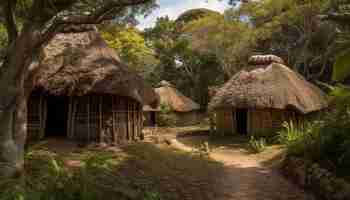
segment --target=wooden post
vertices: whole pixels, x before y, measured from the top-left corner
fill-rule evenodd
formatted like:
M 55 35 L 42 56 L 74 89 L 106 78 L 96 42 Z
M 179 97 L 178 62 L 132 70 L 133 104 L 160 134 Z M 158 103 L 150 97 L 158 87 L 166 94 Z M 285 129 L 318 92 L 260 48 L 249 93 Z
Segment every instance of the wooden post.
M 132 124 L 133 136 L 133 140 L 136 140 L 136 133 L 137 123 L 136 119 L 137 120 L 136 116 L 137 112 L 136 114 L 136 109 L 135 104 L 136 106 L 135 102 L 133 102 L 132 107 Z
M 72 97 L 69 97 L 68 110 L 67 125 L 67 137 L 70 138 L 71 138 L 71 127 L 70 129 L 71 125 L 72 109 Z
M 142 131 L 143 129 L 143 118 L 142 109 L 142 105 L 139 105 L 139 135 L 140 133 L 139 137 L 142 141 L 144 139 L 144 135 Z
M 113 143 L 116 144 L 117 144 L 117 140 L 118 140 L 117 136 L 116 127 L 116 107 L 115 102 L 116 104 L 116 99 L 114 95 L 112 95 L 112 115 L 113 125 L 112 123 L 113 129 Z
M 127 98 L 126 106 L 127 114 L 126 118 L 127 122 L 127 140 L 130 140 L 130 126 L 129 121 L 130 123 L 129 112 L 129 101 Z
M 102 98 L 104 97 L 100 96 L 99 97 L 99 110 L 98 108 L 99 112 L 99 138 L 100 142 L 99 140 L 100 143 L 103 142 L 103 137 L 104 133 L 103 132 L 102 117 L 102 101 L 103 99 Z
M 90 141 L 90 96 L 87 96 L 87 102 L 88 100 L 87 105 L 87 128 L 88 134 L 87 139 L 89 143 Z
M 42 106 L 43 106 L 42 101 L 42 94 L 40 94 L 39 101 L 39 106 L 38 110 L 39 118 L 39 128 L 40 126 L 39 131 L 40 137 L 43 135 L 44 131 L 42 130 L 43 126 L 43 119 L 42 121 L 43 115 L 42 117 L 43 113 Z
M 40 129 L 39 134 L 40 134 L 39 138 L 41 139 L 44 138 L 45 134 L 46 125 L 47 111 L 47 103 L 45 99 L 44 99 L 42 94 L 40 94 L 39 112 L 40 118 Z
M 74 139 L 75 135 L 75 119 L 77 108 L 77 103 L 75 99 L 74 98 L 73 96 L 72 99 L 72 110 L 71 123 L 70 127 L 71 139 Z

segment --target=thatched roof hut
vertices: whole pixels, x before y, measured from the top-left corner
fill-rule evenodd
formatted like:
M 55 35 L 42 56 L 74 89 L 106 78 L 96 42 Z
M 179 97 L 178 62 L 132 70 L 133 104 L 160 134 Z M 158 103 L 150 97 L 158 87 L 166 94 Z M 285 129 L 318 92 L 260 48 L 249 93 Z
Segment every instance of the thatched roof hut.
M 170 112 L 166 114 L 171 117 L 174 125 L 182 126 L 186 125 L 190 125 L 198 123 L 198 116 L 200 108 L 200 105 L 184 95 L 179 91 L 169 82 L 164 80 L 160 82 L 160 87 L 155 89 L 155 91 L 159 96 L 160 103 L 160 107 L 156 110 L 156 112 L 161 110 L 161 106 L 167 106 Z M 147 107 L 144 107 L 145 115 L 147 119 L 147 113 L 151 113 Z M 155 117 L 158 118 L 160 117 Z
M 168 105 L 171 109 L 172 111 L 179 112 L 189 112 L 193 111 L 198 110 L 200 109 L 200 105 L 189 98 L 185 96 L 179 91 L 170 83 L 166 81 L 162 80 L 160 84 L 161 87 L 155 89 L 156 93 L 160 96 L 160 103 L 163 104 Z
M 47 46 L 43 49 L 40 61 L 40 67 L 36 77 L 34 77 L 35 89 L 29 100 L 29 132 L 38 137 L 42 137 L 50 132 L 62 132 L 55 134 L 62 135 L 81 140 L 96 140 L 102 142 L 108 140 L 114 142 L 130 139 L 135 139 L 141 135 L 142 121 L 142 104 L 157 106 L 158 100 L 156 94 L 151 87 L 147 86 L 141 76 L 131 70 L 120 61 L 115 51 L 107 46 L 106 42 L 102 39 L 94 26 L 82 26 L 76 27 L 72 26 L 66 29 L 64 33 L 57 34 Z M 55 120 L 58 124 L 62 121 L 61 125 L 55 125 Z M 58 126 L 63 127 L 59 130 Z
M 283 60 L 275 56 L 257 56 L 250 59 L 250 64 L 260 66 L 249 72 L 243 70 L 235 75 L 221 88 L 217 92 L 209 104 L 209 109 L 217 111 L 217 118 L 218 128 L 225 132 L 236 131 L 243 133 L 251 133 L 260 131 L 271 128 L 279 128 L 282 122 L 294 118 L 299 118 L 306 115 L 326 108 L 328 104 L 326 95 L 317 87 L 307 81 L 299 74 L 285 66 Z

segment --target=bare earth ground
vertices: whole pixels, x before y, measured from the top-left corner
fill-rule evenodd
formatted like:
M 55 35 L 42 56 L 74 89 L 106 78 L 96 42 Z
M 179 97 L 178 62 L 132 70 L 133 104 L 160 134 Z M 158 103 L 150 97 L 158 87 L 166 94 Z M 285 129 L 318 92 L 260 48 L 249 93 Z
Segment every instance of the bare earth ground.
M 247 140 L 243 138 L 226 138 L 219 140 L 210 140 L 205 134 L 208 128 L 192 127 L 184 128 L 167 128 L 147 130 L 148 136 L 145 142 L 116 147 L 109 147 L 104 149 L 84 147 L 79 149 L 76 144 L 63 140 L 52 139 L 44 142 L 40 148 L 45 148 L 63 158 L 68 167 L 78 168 L 86 157 L 104 157 L 107 152 L 106 163 L 111 163 L 113 176 L 100 176 L 106 172 L 97 172 L 94 176 L 114 188 L 125 191 L 134 197 L 136 192 L 150 191 L 159 193 L 163 200 L 308 200 L 313 198 L 281 176 L 276 167 L 283 156 L 283 149 L 277 146 L 270 147 L 261 154 L 251 154 L 246 147 Z M 211 150 L 209 158 L 198 154 L 196 149 L 204 142 L 208 142 Z M 111 199 L 122 199 L 111 194 Z
M 215 199 L 222 200 L 305 200 L 314 199 L 313 197 L 287 180 L 281 175 L 276 166 L 283 157 L 283 149 L 278 146 L 269 147 L 267 150 L 260 154 L 251 154 L 247 148 L 246 144 L 247 140 L 244 138 L 234 137 L 236 138 L 226 138 L 214 141 L 210 140 L 208 136 L 189 135 L 183 134 L 183 136 L 171 137 L 171 131 L 180 131 L 175 129 L 168 129 L 166 132 L 171 141 L 171 144 L 176 148 L 191 152 L 201 144 L 201 143 L 208 142 L 211 149 L 210 158 L 222 163 L 224 166 L 224 176 L 220 177 L 218 184 L 218 195 Z

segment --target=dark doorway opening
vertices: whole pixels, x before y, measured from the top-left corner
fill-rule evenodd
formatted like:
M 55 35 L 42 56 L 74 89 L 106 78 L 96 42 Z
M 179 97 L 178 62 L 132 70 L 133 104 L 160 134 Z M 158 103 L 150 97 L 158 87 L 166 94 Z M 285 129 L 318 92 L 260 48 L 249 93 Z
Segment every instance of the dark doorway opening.
M 156 112 L 152 111 L 151 110 L 150 115 L 151 126 L 156 126 L 156 122 L 157 124 L 156 119 Z
M 48 96 L 47 99 L 47 111 L 46 128 L 45 133 L 46 137 L 66 137 L 67 135 L 67 127 L 68 111 L 68 107 L 69 101 L 67 97 L 55 96 Z
M 242 135 L 247 135 L 248 133 L 248 109 L 238 109 L 237 108 L 236 113 L 237 129 L 238 133 Z

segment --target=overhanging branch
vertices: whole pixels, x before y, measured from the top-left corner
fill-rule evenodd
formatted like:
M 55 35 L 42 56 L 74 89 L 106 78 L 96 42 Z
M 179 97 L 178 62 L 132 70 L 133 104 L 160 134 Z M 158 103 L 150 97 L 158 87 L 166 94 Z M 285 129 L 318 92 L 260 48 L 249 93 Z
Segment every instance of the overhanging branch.
M 9 44 L 10 44 L 16 39 L 18 35 L 18 31 L 16 21 L 15 14 L 15 10 L 17 2 L 17 0 L 8 0 L 4 3 L 3 8 L 5 25 L 7 32 Z
M 124 9 L 130 6 L 134 6 L 144 4 L 149 2 L 152 0 L 115 0 L 113 1 L 109 1 L 102 5 L 93 12 L 91 13 L 81 14 L 67 13 L 67 11 L 63 11 L 59 13 L 51 20 L 47 23 L 44 29 L 41 34 L 40 44 L 47 42 L 56 32 L 60 31 L 61 28 L 66 25 L 94 24 L 98 24 L 106 20 L 110 20 L 114 18 L 113 13 L 121 12 Z
M 335 21 L 337 22 L 350 24 L 350 13 L 329 13 L 325 15 L 320 15 L 320 18 L 323 20 L 328 20 Z

